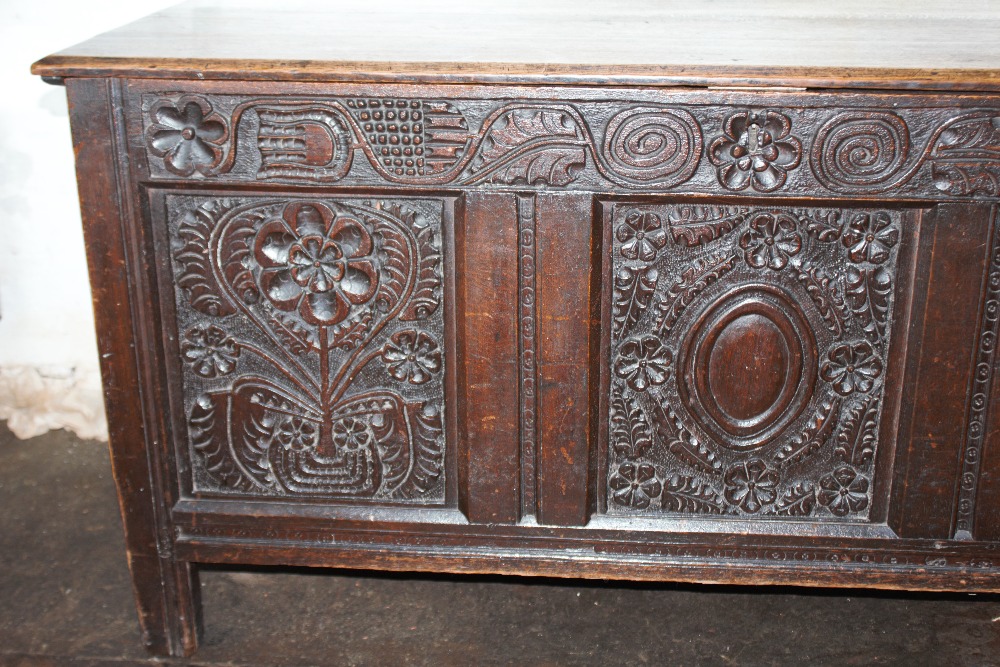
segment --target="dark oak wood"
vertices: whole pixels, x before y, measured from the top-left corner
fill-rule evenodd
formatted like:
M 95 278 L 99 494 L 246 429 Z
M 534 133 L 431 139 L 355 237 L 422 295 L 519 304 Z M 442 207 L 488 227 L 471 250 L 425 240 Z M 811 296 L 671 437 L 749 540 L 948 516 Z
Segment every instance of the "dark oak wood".
M 160 372 L 144 357 L 153 350 L 140 342 L 156 335 L 143 328 L 138 314 L 149 307 L 148 296 L 140 290 L 144 283 L 141 246 L 140 233 L 129 204 L 128 175 L 122 169 L 123 130 L 118 82 L 106 79 L 72 80 L 67 84 L 90 277 L 94 290 L 94 309 L 111 443 L 111 458 L 122 510 L 128 562 L 132 575 L 144 646 L 156 653 L 187 654 L 195 650 L 200 630 L 200 594 L 196 572 L 189 563 L 174 557 L 172 523 L 169 512 L 173 494 L 162 486 L 161 475 L 175 467 L 171 464 L 156 465 L 163 415 L 150 411 L 148 391 L 158 392 L 150 375 L 157 376 Z
M 188 79 L 453 82 L 462 83 L 571 83 L 591 85 L 757 85 L 805 87 L 998 90 L 1000 12 L 982 3 L 966 2 L 944 6 L 930 2 L 874 5 L 860 0 L 812 6 L 787 0 L 760 7 L 733 0 L 703 5 L 645 0 L 608 14 L 606 4 L 590 0 L 537 3 L 526 0 L 507 2 L 502 8 L 484 1 L 422 3 L 419 13 L 403 1 L 329 6 L 300 2 L 283 3 L 280 7 L 259 3 L 224 4 L 203 0 L 178 5 L 39 61 L 32 71 L 43 76 L 119 76 Z
M 497 17 L 483 4 L 384 15 L 363 7 L 312 11 L 225 10 L 205 3 L 182 6 L 39 62 L 35 73 L 67 79 L 115 467 L 143 636 L 156 654 L 188 655 L 198 643 L 197 563 L 274 564 L 723 583 L 1000 591 L 1000 399 L 995 347 L 1000 319 L 1000 121 L 998 19 L 992 9 L 923 7 L 916 20 L 895 9 L 638 6 L 605 20 L 606 6 L 527 3 Z M 332 41 L 316 26 L 349 18 L 382 26 L 376 43 L 358 30 Z M 739 28 L 769 39 L 708 39 Z M 668 31 L 676 40 L 637 38 Z

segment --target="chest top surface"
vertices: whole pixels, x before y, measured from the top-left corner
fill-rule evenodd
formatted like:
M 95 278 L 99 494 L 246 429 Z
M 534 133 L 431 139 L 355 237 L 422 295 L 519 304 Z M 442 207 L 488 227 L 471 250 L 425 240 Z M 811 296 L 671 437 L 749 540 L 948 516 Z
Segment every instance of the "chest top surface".
M 679 1 L 642 0 L 618 7 L 596 0 L 531 0 L 406 3 L 398 0 L 359 3 L 337 2 L 319 6 L 314 3 L 194 0 L 109 32 L 41 60 L 32 72 L 47 77 L 96 76 L 346 82 L 526 83 L 604 85 L 716 86 L 790 86 L 794 87 L 985 91 L 1000 91 L 1000 7 L 970 0 L 943 4 L 927 0 L 905 3 L 853 1 L 807 5 L 789 0 L 748 3 L 729 0 L 703 5 Z

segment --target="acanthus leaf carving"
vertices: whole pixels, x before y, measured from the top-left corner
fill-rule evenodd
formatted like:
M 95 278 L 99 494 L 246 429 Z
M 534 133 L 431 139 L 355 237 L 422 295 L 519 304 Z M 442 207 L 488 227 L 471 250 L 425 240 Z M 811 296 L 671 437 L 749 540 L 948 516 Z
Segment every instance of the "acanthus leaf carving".
M 636 459 L 642 457 L 652 445 L 652 439 L 649 427 L 641 407 L 634 398 L 621 391 L 614 398 L 612 402 L 612 448 L 626 459 Z
M 811 515 L 816 503 L 816 489 L 810 482 L 801 482 L 786 489 L 779 497 L 775 504 L 775 514 L 779 516 L 792 517 L 802 517 Z
M 673 241 L 690 247 L 707 243 L 720 238 L 745 222 L 749 211 L 748 207 L 726 206 L 683 205 L 672 208 L 668 221 Z
M 808 426 L 787 444 L 781 447 L 775 457 L 776 462 L 783 467 L 799 463 L 816 453 L 826 444 L 837 425 L 839 419 L 840 399 L 828 398 L 821 402 Z
M 658 312 L 656 326 L 661 335 L 670 330 L 677 320 L 698 294 L 734 268 L 739 256 L 733 253 L 698 260 L 695 264 L 684 270 L 679 280 L 673 284 L 668 292 L 660 298 L 657 308 Z
M 252 491 L 258 486 L 249 475 L 243 473 L 228 450 L 229 440 L 223 423 L 219 421 L 217 413 L 220 407 L 216 403 L 216 398 L 208 394 L 204 394 L 196 399 L 189 418 L 189 431 L 193 448 L 204 460 L 205 472 L 217 481 L 223 487 L 236 490 Z
M 843 422 L 843 428 L 837 433 L 835 454 L 847 462 L 859 467 L 873 458 L 877 441 L 877 420 L 880 402 L 876 396 L 867 396 L 863 402 L 852 405 L 848 410 Z
M 657 432 L 669 450 L 683 462 L 701 472 L 714 475 L 722 474 L 722 463 L 714 453 L 696 439 L 682 424 L 670 406 L 658 400 L 654 412 L 654 418 Z
M 654 269 L 638 270 L 623 266 L 616 275 L 614 291 L 613 316 L 614 325 L 616 334 L 625 335 L 637 322 L 649 307 L 658 279 L 658 272 Z
M 703 483 L 692 477 L 675 474 L 668 479 L 663 486 L 661 498 L 661 508 L 665 511 L 684 513 L 695 513 L 720 515 L 726 513 L 726 509 L 720 493 L 707 484 Z
M 187 294 L 192 308 L 207 315 L 222 316 L 233 314 L 236 310 L 221 294 L 221 290 L 216 281 L 208 253 L 209 241 L 218 219 L 235 206 L 228 200 L 218 200 L 186 212 L 176 235 L 183 244 L 174 254 L 174 258 L 181 264 L 182 268 L 177 277 L 177 283 Z
M 859 268 L 849 266 L 845 276 L 846 288 L 845 293 L 852 311 L 862 321 L 865 332 L 874 338 L 885 336 L 887 324 L 887 317 L 892 286 L 891 274 L 883 268 Z
M 823 269 L 807 263 L 796 268 L 796 277 L 805 288 L 816 307 L 818 312 L 835 337 L 839 338 L 843 333 L 845 320 L 847 316 L 847 308 L 843 298 L 836 290 L 836 285 L 833 278 L 827 275 Z
M 573 181 L 578 173 L 586 164 L 586 139 L 574 119 L 561 110 L 522 108 L 508 111 L 499 121 L 495 121 L 487 131 L 478 155 L 479 165 L 474 168 L 474 173 L 483 176 L 488 175 L 492 181 L 507 184 L 523 183 L 528 185 L 543 184 L 563 186 Z

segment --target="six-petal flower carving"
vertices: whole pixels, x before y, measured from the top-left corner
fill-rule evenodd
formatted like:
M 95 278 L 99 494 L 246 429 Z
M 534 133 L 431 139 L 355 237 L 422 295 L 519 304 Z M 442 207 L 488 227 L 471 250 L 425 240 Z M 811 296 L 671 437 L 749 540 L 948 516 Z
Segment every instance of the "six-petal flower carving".
M 255 259 L 261 267 L 260 282 L 262 290 L 274 306 L 285 311 L 298 311 L 307 322 L 319 325 L 332 325 L 345 320 L 352 306 L 366 303 L 375 295 L 379 279 L 373 259 L 373 244 L 371 236 L 363 224 L 351 217 L 336 217 L 329 208 L 317 203 L 296 203 L 286 207 L 283 218 L 266 222 L 257 234 L 255 246 Z
M 628 385 L 635 391 L 644 391 L 648 386 L 663 384 L 669 375 L 669 367 L 672 362 L 672 354 L 656 336 L 647 336 L 640 339 L 634 339 L 627 341 L 622 345 L 615 369 L 616 374 L 625 379 Z
M 277 425 L 275 429 L 275 436 L 277 441 L 285 450 L 302 451 L 314 447 L 318 441 L 319 431 L 319 424 L 299 416 L 286 415 Z
M 217 326 L 211 325 L 205 328 L 197 327 L 190 330 L 185 334 L 185 340 L 180 346 L 181 356 L 190 363 L 194 372 L 198 375 L 205 378 L 213 378 L 229 374 L 235 369 L 240 352 L 238 343 Z
M 882 212 L 872 213 L 860 213 L 855 216 L 848 225 L 843 234 L 842 239 L 844 245 L 848 250 L 848 255 L 851 261 L 858 263 L 866 261 L 875 264 L 882 264 L 888 259 L 892 248 L 896 245 L 899 239 L 899 230 L 893 226 L 888 214 Z
M 645 262 L 653 261 L 656 257 L 658 250 L 663 248 L 667 240 L 666 234 L 659 216 L 649 211 L 632 210 L 626 216 L 623 224 L 617 228 L 616 236 L 622 244 L 620 251 L 623 257 L 630 260 L 640 259 Z
M 774 270 L 780 270 L 786 266 L 790 258 L 798 253 L 802 246 L 801 235 L 797 232 L 795 220 L 789 216 L 781 215 L 761 214 L 754 218 L 740 239 L 740 245 L 744 250 L 744 255 L 748 264 L 755 268 L 769 267 Z
M 611 476 L 609 483 L 612 489 L 612 496 L 616 503 L 638 509 L 644 509 L 649 507 L 651 500 L 659 495 L 662 489 L 662 483 L 656 478 L 654 466 L 646 463 L 625 462 L 619 466 L 617 471 Z
M 352 452 L 369 448 L 374 440 L 374 435 L 370 426 L 364 420 L 351 417 L 347 417 L 334 422 L 332 430 L 332 438 L 337 451 L 345 451 Z
M 175 107 L 168 102 L 162 103 L 150 113 L 153 122 L 147 133 L 151 153 L 162 158 L 167 169 L 181 176 L 190 176 L 196 171 L 204 175 L 219 165 L 223 156 L 222 147 L 228 136 L 227 126 L 222 117 L 212 111 L 211 105 L 202 97 L 182 97 Z
M 776 488 L 779 482 L 779 477 L 776 471 L 768 467 L 766 463 L 758 458 L 753 458 L 746 461 L 739 463 L 727 470 L 724 479 L 726 485 L 725 496 L 730 504 L 737 506 L 747 513 L 757 513 L 764 505 L 774 502 L 777 496 Z
M 871 345 L 866 340 L 852 345 L 846 344 L 837 346 L 829 352 L 828 361 L 821 369 L 821 376 L 825 381 L 830 382 L 837 393 L 846 396 L 856 391 L 864 393 L 871 390 L 875 381 L 882 373 L 883 365 Z
M 723 134 L 715 138 L 708 148 L 709 159 L 717 168 L 718 181 L 728 189 L 738 191 L 750 187 L 761 192 L 771 192 L 783 186 L 787 179 L 787 173 L 799 165 L 801 158 L 801 142 L 791 134 L 791 120 L 785 115 L 772 111 L 767 111 L 759 114 L 746 111 L 730 115 L 723 124 Z
M 824 477 L 820 480 L 820 489 L 818 495 L 819 502 L 826 507 L 836 516 L 840 517 L 863 510 L 868 504 L 868 495 L 869 483 L 867 479 L 858 475 L 853 469 L 845 466 L 837 469 L 831 474 Z
M 421 385 L 431 379 L 432 375 L 440 370 L 442 365 L 440 348 L 432 337 L 423 332 L 406 330 L 394 334 L 382 350 L 382 358 L 386 365 L 388 371 L 395 379 Z

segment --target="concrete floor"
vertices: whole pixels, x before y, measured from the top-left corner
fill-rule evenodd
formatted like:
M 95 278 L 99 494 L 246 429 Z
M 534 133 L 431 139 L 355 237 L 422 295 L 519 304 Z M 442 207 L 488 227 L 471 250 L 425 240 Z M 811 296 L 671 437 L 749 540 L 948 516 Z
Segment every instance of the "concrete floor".
M 585 583 L 536 579 L 389 575 L 337 571 L 211 569 L 202 574 L 206 629 L 203 645 L 193 661 L 155 661 L 144 654 L 139 642 L 106 446 L 57 432 L 25 442 L 15 440 L 0 422 L 0 665 L 31 667 L 168 664 L 266 666 L 347 665 L 545 665 L 902 665 L 1000 665 L 1000 597 L 887 594 L 860 592 Z

